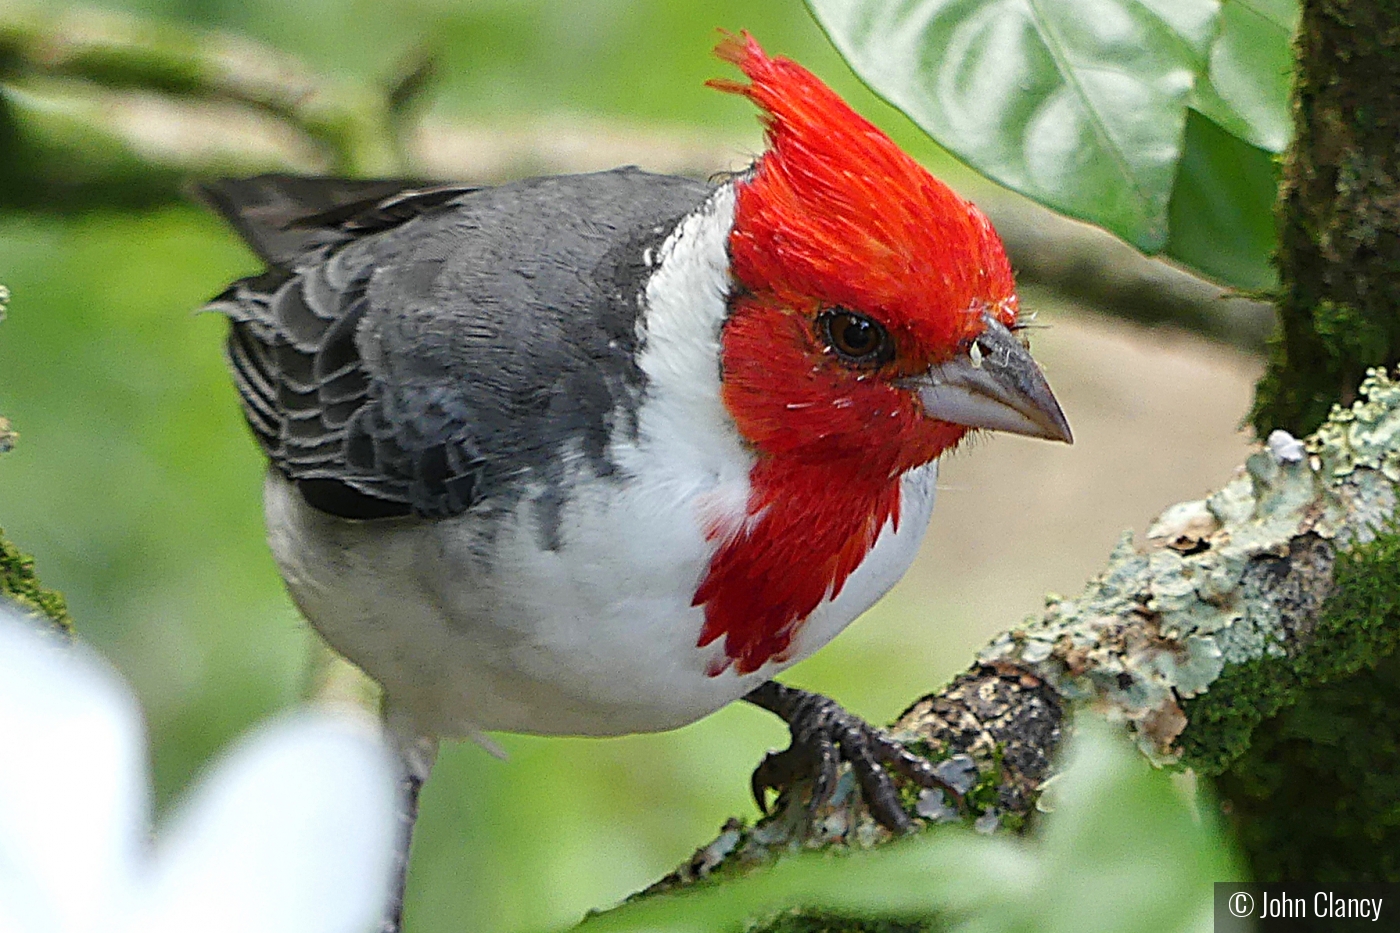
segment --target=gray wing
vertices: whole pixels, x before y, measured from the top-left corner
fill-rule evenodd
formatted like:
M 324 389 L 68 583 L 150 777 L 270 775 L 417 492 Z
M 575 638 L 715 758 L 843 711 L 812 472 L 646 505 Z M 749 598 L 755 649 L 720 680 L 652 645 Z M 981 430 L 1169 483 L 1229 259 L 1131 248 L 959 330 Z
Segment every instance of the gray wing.
M 544 506 L 557 505 L 569 463 L 584 458 L 599 475 L 611 472 L 606 445 L 620 418 L 632 419 L 643 385 L 636 362 L 638 294 L 649 271 L 643 257 L 712 191 L 704 182 L 622 169 L 598 174 L 537 179 L 492 188 L 269 177 L 213 184 L 204 193 L 270 265 L 265 273 L 236 282 L 209 305 L 231 318 L 228 356 L 248 423 L 272 462 L 298 485 L 312 506 L 347 518 L 366 519 L 412 514 L 432 518 L 454 516 L 485 500 L 508 500 L 530 489 L 542 490 Z

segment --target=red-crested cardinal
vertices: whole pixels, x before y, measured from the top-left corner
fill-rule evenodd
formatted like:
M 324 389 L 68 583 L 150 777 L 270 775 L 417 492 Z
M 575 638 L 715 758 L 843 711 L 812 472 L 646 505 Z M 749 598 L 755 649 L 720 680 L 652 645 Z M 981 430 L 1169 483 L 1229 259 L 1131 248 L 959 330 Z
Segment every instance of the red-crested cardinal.
M 773 683 L 776 674 L 815 652 L 879 599 L 908 569 L 930 520 L 937 458 L 979 427 L 1069 442 L 1070 427 L 1018 334 L 1014 279 L 1000 240 L 983 214 L 929 174 L 806 69 L 765 52 L 746 33 L 717 47 L 749 80 L 710 82 L 762 108 L 769 146 L 749 170 L 715 183 L 625 169 L 483 187 L 270 176 L 211 184 L 205 193 L 269 266 L 263 274 L 236 282 L 211 305 L 232 319 L 227 351 L 247 420 L 270 461 L 264 500 L 271 547 L 295 603 L 327 642 L 384 686 L 387 719 L 403 742 L 414 780 L 425 779 L 439 739 L 498 730 L 547 734 L 607 735 L 676 729 L 742 697 L 785 716 L 795 747 L 765 762 L 754 782 L 761 806 L 772 776 L 803 762 L 817 767 L 819 803 L 839 752 L 852 761 L 874 815 L 895 830 L 910 825 L 881 763 L 927 784 L 927 765 L 827 700 Z

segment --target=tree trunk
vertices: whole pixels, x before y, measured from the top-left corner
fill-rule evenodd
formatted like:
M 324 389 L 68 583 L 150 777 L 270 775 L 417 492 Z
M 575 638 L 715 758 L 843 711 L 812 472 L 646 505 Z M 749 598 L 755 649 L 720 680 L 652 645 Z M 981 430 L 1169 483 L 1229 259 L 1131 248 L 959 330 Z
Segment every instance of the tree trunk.
M 1286 156 L 1281 197 L 1279 335 L 1273 343 L 1269 370 L 1259 386 L 1251 419 L 1260 437 L 1277 427 L 1301 435 L 1319 426 L 1334 402 L 1350 403 L 1367 367 L 1400 363 L 1400 129 L 1400 7 L 1386 0 L 1303 0 L 1298 37 L 1294 103 L 1295 139 Z
M 1301 431 L 1317 425 L 1334 402 L 1349 403 L 1366 367 L 1400 362 L 1400 53 L 1400 6 L 1379 0 L 1304 0 L 1297 49 L 1294 144 L 1287 155 L 1281 205 L 1279 332 L 1266 377 L 1259 384 L 1252 420 L 1258 430 L 1280 425 Z M 1295 703 L 1257 728 L 1249 748 L 1221 777 L 1219 784 L 1257 878 L 1265 880 L 1400 880 L 1400 660 L 1393 656 L 1344 679 L 1308 688 Z M 1334 599 L 1364 605 L 1366 593 L 1395 589 L 1400 563 L 1393 559 L 1360 569 Z M 1360 614 L 1349 621 L 1358 631 L 1381 622 L 1381 616 Z M 1396 612 L 1393 595 L 1371 612 Z

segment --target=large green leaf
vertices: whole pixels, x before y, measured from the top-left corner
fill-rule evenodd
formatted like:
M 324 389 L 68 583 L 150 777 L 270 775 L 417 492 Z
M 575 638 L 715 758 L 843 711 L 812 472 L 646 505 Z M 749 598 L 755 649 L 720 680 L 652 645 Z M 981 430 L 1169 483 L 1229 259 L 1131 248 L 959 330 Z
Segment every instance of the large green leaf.
M 1266 290 L 1276 284 L 1276 272 L 1271 261 L 1278 240 L 1273 210 L 1281 170 L 1273 154 L 1243 141 L 1192 109 L 1187 120 L 1184 152 L 1170 206 L 1170 237 L 1164 251 L 1170 257 L 1217 281 L 1250 291 Z
M 1193 106 L 1226 131 L 1258 148 L 1278 154 L 1284 150 L 1291 136 L 1289 100 L 1293 60 L 1291 44 L 1299 16 L 1298 0 L 1223 0 L 1220 33 L 1210 51 L 1208 73 L 1196 84 Z
M 1196 76 L 1204 70 L 1219 20 L 1219 0 L 807 0 L 816 17 L 853 69 L 877 92 L 918 122 L 941 144 L 987 176 L 1063 212 L 1102 225 L 1147 252 L 1158 252 L 1168 241 L 1168 205 L 1180 155 L 1187 105 Z
M 1289 98 L 1292 70 L 1292 42 L 1299 16 L 1297 0 L 1223 0 L 1220 34 L 1212 47 L 1207 74 L 1198 79 L 1187 124 L 1182 157 L 1169 211 L 1171 229 L 1165 253 L 1202 274 L 1235 287 L 1256 291 L 1273 287 L 1278 282 L 1272 259 L 1278 240 L 1273 210 L 1281 174 L 1276 155 L 1287 148 L 1292 132 Z

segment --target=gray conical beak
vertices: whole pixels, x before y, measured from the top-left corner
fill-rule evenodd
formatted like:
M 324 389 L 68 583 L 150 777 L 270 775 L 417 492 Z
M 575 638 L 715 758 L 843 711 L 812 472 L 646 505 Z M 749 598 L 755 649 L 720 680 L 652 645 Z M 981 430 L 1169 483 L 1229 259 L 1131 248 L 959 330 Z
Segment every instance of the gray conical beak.
M 981 429 L 995 430 L 1072 443 L 1070 427 L 1042 372 L 1028 351 L 1006 327 L 990 315 L 984 314 L 985 328 L 970 353 L 933 367 L 927 373 L 909 380 L 906 385 L 916 390 L 926 413 L 931 418 Z

